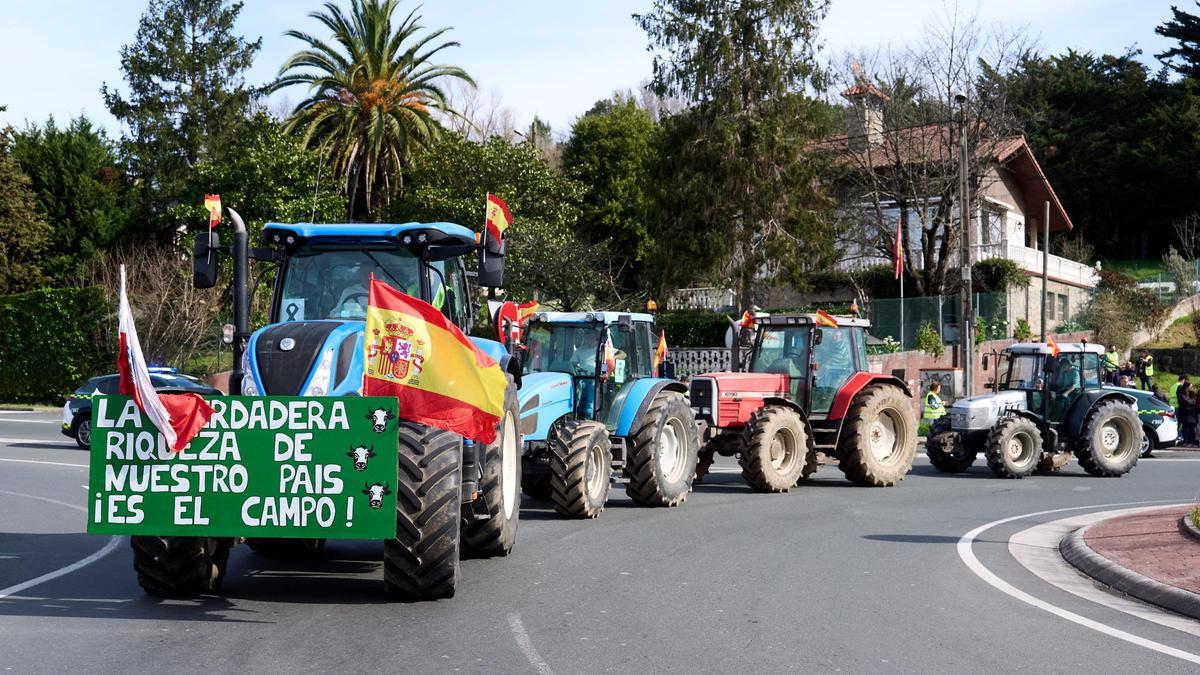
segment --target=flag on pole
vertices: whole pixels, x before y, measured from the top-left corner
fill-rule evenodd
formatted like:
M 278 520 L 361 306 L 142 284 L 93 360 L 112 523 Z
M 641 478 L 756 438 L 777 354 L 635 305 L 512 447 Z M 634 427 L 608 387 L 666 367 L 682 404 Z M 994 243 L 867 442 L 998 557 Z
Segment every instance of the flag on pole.
M 738 324 L 740 328 L 752 328 L 755 324 L 755 320 L 753 314 L 748 310 L 743 313 Z
M 402 416 L 406 419 L 444 429 L 485 444 L 494 442 L 498 423 L 503 415 L 507 378 L 500 366 L 432 305 L 402 293 L 373 278 L 370 284 L 366 325 L 364 395 L 396 396 Z
M 513 217 L 506 204 L 497 196 L 488 192 L 486 202 L 486 228 L 491 238 L 498 243 L 502 239 L 503 233 L 514 222 Z
M 835 328 L 839 325 L 835 317 L 834 317 L 823 310 L 818 310 L 816 313 L 815 323 L 820 326 Z
M 904 264 L 903 257 L 903 225 L 902 217 L 898 217 L 897 227 L 896 231 L 893 254 L 894 261 L 894 279 L 900 279 L 903 273 Z
M 606 330 L 604 335 L 603 354 L 603 368 L 601 374 L 601 379 L 607 379 L 614 373 L 616 364 L 615 354 L 610 336 Z
M 660 332 L 660 338 L 654 353 L 653 372 L 654 376 L 659 376 L 660 368 L 661 364 L 665 361 L 669 353 L 665 337 L 665 329 Z
M 221 206 L 220 195 L 206 194 L 204 197 L 204 207 L 209 213 L 209 225 L 210 229 L 215 228 L 221 221 Z
M 517 306 L 517 317 L 518 323 L 522 324 L 526 323 L 533 314 L 536 313 L 540 306 L 537 301 L 530 301 Z
M 126 293 L 125 265 L 120 265 L 119 329 L 119 344 L 117 364 L 119 376 L 119 388 L 118 393 L 132 397 L 136 405 L 159 431 L 174 452 L 184 448 L 213 414 L 214 409 L 197 393 L 171 394 L 159 394 L 154 388 L 143 356 Z
M 1060 355 L 1060 350 L 1058 346 L 1054 340 L 1052 336 L 1047 336 L 1047 344 L 1051 351 L 1051 355 L 1056 358 Z

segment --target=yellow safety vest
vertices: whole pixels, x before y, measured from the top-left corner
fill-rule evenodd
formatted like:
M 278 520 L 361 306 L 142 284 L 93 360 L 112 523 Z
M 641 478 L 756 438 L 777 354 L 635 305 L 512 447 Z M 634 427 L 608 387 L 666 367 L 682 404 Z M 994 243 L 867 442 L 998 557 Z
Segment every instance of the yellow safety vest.
M 938 395 L 933 392 L 928 392 L 925 398 L 925 402 L 923 412 L 923 419 L 931 421 L 940 418 L 945 415 L 945 408 L 944 404 Z

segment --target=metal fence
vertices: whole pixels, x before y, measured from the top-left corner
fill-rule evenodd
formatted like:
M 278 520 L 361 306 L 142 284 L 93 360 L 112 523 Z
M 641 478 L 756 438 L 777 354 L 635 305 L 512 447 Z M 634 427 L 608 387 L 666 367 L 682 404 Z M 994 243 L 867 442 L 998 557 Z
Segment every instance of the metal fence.
M 729 370 L 730 360 L 730 350 L 725 348 L 696 348 L 694 349 L 671 349 L 669 358 L 675 362 L 675 376 L 679 378 L 688 377 L 707 372 L 723 372 Z
M 871 334 L 878 338 L 888 337 L 902 344 L 900 350 L 907 350 L 916 348 L 916 337 L 919 327 L 926 322 L 933 324 L 946 344 L 958 344 L 960 332 L 960 298 L 956 295 L 927 296 L 899 299 L 875 299 L 871 304 Z M 1007 300 L 1005 293 L 974 293 L 975 316 L 984 318 L 988 339 L 1010 336 L 1012 331 L 1008 323 Z

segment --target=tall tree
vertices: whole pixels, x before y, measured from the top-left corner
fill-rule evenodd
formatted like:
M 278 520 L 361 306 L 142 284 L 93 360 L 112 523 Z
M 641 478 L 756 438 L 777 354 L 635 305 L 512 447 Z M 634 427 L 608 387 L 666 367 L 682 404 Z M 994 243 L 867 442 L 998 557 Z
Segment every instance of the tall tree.
M 160 228 L 174 224 L 165 222 L 164 213 L 175 202 L 195 197 L 183 194 L 189 172 L 199 161 L 220 157 L 228 148 L 229 135 L 245 116 L 253 93 L 243 78 L 261 44 L 261 39 L 250 43 L 234 33 L 234 26 L 243 4 L 226 0 L 152 0 L 142 16 L 134 42 L 121 48 L 121 62 L 128 93 L 104 85 L 101 90 L 109 111 L 127 127 L 124 139 L 131 173 L 141 187 L 142 220 Z
M 1171 11 L 1174 18 L 1154 28 L 1157 35 L 1177 41 L 1178 45 L 1156 55 L 1156 57 L 1171 68 L 1185 77 L 1196 79 L 1200 77 L 1200 16 L 1182 11 L 1172 4 Z
M 562 161 L 565 172 L 585 186 L 578 231 L 586 243 L 602 245 L 628 263 L 619 276 L 619 284 L 628 293 L 639 287 L 638 276 L 642 266 L 654 252 L 648 226 L 649 197 L 646 192 L 649 165 L 656 140 L 657 126 L 648 112 L 638 106 L 631 98 L 619 96 L 599 103 L 574 123 L 571 137 L 564 146 Z
M 131 222 L 131 208 L 128 184 L 115 150 L 103 131 L 81 116 L 60 129 L 52 117 L 43 128 L 33 124 L 13 135 L 12 155 L 30 178 L 39 206 L 54 227 L 44 265 L 56 285 L 68 285 L 76 282 L 83 266 L 102 248 L 115 240 Z
M 810 95 L 823 86 L 823 74 L 817 63 L 817 30 L 828 9 L 828 0 L 656 0 L 650 13 L 634 17 L 647 33 L 654 56 L 654 87 L 658 95 L 680 97 L 692 106 L 679 124 L 669 124 L 657 185 L 657 216 L 653 221 L 660 256 L 668 261 L 659 287 L 686 280 L 684 276 L 711 263 L 720 271 L 719 282 L 734 284 L 742 308 L 761 298 L 765 281 L 786 277 L 800 286 L 805 268 L 817 264 L 830 239 L 825 215 L 830 203 L 817 185 L 822 162 L 809 148 L 825 133 L 826 119 Z M 677 264 L 686 259 L 694 265 Z
M 451 40 L 434 44 L 450 29 L 442 28 L 425 33 L 415 9 L 397 24 L 392 21 L 400 0 L 352 0 L 349 15 L 331 1 L 310 15 L 331 32 L 332 42 L 294 29 L 284 33 L 308 45 L 285 61 L 273 89 L 297 85 L 307 86 L 311 95 L 298 105 L 288 121 L 288 129 L 299 134 L 307 147 L 321 150 L 350 198 L 351 217 L 377 219 L 401 188 L 414 149 L 428 148 L 442 133 L 434 113 L 454 114 L 448 103 L 443 81 L 456 79 L 474 84 L 465 71 L 455 66 L 435 64 L 432 60 L 438 53 L 460 44 Z
M 40 211 L 29 177 L 24 174 L 10 152 L 10 129 L 0 129 L 0 295 L 21 292 L 37 288 L 46 282 L 47 277 L 43 270 L 43 259 L 51 234 L 51 228 Z

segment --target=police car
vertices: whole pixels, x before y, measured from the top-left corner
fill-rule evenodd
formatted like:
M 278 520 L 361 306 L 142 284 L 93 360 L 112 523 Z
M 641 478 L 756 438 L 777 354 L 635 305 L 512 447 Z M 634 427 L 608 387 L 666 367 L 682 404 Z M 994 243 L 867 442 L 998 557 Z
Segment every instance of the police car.
M 92 397 L 96 395 L 114 395 L 118 393 L 119 383 L 119 375 L 111 374 L 91 378 L 68 396 L 62 410 L 62 434 L 74 438 L 79 447 L 86 449 L 90 448 L 91 432 Z M 204 395 L 224 395 L 221 391 L 206 384 L 193 376 L 179 373 L 175 368 L 165 367 L 148 367 L 152 384 L 156 391 L 163 393 L 185 393 L 192 392 Z
M 1144 436 L 1141 457 L 1149 457 L 1154 450 L 1169 448 L 1177 444 L 1179 430 L 1173 406 L 1156 398 L 1148 391 L 1133 388 L 1105 386 L 1105 389 L 1114 389 L 1134 397 L 1137 401 L 1138 414 L 1143 426 Z

